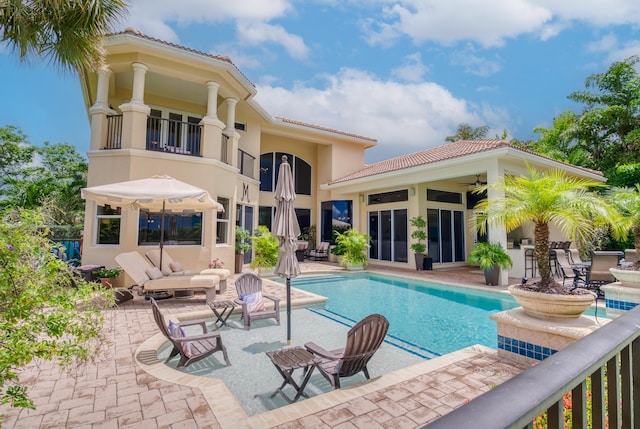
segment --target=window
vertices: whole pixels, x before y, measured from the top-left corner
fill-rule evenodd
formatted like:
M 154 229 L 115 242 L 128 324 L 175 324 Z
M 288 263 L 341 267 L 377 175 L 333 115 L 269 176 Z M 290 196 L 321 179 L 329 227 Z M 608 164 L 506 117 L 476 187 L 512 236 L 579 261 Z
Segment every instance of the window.
M 428 240 L 428 255 L 432 257 L 434 262 L 444 263 L 459 262 L 465 261 L 465 232 L 464 211 L 455 210 L 427 209 L 427 216 Z
M 250 235 L 253 235 L 254 208 L 251 206 L 238 204 L 236 207 L 236 226 L 242 227 L 248 231 Z M 252 259 L 252 251 L 250 250 L 244 254 L 244 263 L 250 263 Z
M 406 209 L 395 209 L 391 210 L 373 211 L 369 212 L 369 234 L 371 237 L 371 246 L 369 250 L 369 258 L 386 261 L 401 262 L 408 263 L 408 214 Z
M 229 244 L 228 236 L 229 232 L 229 221 L 230 217 L 229 213 L 230 209 L 229 204 L 229 199 L 222 197 L 218 197 L 217 201 L 223 206 L 225 212 L 219 211 L 217 213 L 216 236 L 216 244 Z
M 321 241 L 331 242 L 333 245 L 335 237 L 334 231 L 342 233 L 352 227 L 352 200 L 338 200 L 336 201 L 327 201 L 321 203 Z
M 275 213 L 275 207 L 267 206 L 260 206 L 258 214 L 258 225 L 262 225 L 267 227 L 270 231 L 272 228 L 273 220 Z
M 165 213 L 164 218 L 164 244 L 179 245 L 202 245 L 202 213 L 184 213 Z M 138 238 L 138 245 L 155 245 L 160 244 L 162 224 L 162 213 L 141 209 L 139 215 Z
M 408 190 L 406 189 L 391 192 L 372 194 L 368 195 L 368 204 L 370 205 L 387 203 L 396 202 L 408 201 Z
M 459 204 L 462 204 L 462 194 L 460 193 L 444 191 L 432 189 L 427 189 L 427 200 L 430 201 Z
M 108 205 L 97 207 L 97 220 L 96 245 L 119 244 L 120 227 L 121 217 L 121 208 L 112 208 Z
M 294 179 L 295 189 L 296 193 L 302 195 L 311 195 L 311 166 L 304 160 L 288 153 L 278 152 L 263 153 L 260 157 L 260 191 L 267 192 L 273 192 L 276 185 L 279 167 L 282 161 L 282 156 L 286 155 L 291 166 Z
M 300 209 L 296 208 L 295 211 L 301 233 L 304 231 L 309 229 L 311 225 L 311 210 L 302 208 Z

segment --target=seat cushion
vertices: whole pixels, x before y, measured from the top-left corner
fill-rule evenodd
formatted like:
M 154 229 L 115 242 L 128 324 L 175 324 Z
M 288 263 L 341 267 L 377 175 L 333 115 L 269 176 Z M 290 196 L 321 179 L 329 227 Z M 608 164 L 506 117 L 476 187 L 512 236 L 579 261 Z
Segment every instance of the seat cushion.
M 242 301 L 246 303 L 247 307 L 247 311 L 250 313 L 264 311 L 264 302 L 262 292 L 256 292 L 254 293 L 241 295 Z
M 169 322 L 168 328 L 171 336 L 175 338 L 185 338 L 186 334 L 183 328 L 177 323 L 171 320 Z M 183 354 L 188 358 L 191 357 L 191 346 L 190 342 L 184 342 L 180 344 L 182 349 Z

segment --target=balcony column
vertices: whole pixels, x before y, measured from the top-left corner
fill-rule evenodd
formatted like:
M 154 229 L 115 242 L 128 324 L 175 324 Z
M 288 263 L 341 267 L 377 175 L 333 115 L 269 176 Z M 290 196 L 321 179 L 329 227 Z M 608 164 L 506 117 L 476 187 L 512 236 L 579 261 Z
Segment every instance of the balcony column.
M 202 157 L 222 160 L 221 152 L 222 148 L 221 142 L 222 138 L 222 131 L 226 125 L 217 117 L 217 108 L 218 90 L 220 86 L 218 82 L 212 81 L 206 83 L 208 91 L 207 113 L 200 123 L 202 126 Z
M 91 127 L 90 150 L 98 150 L 103 148 L 106 142 L 107 130 L 107 115 L 112 114 L 116 112 L 109 108 L 108 101 L 109 82 L 112 72 L 107 66 L 98 70 L 98 79 L 96 99 L 94 105 L 90 107 L 89 112 L 91 116 Z
M 145 78 L 148 67 L 141 63 L 132 63 L 133 73 L 133 82 L 132 97 L 130 101 L 119 106 L 123 113 L 122 136 L 122 149 L 129 148 L 145 150 L 146 146 L 146 139 L 147 117 L 150 112 L 150 107 L 144 104 L 144 98 Z
M 239 168 L 238 151 L 238 142 L 241 135 L 235 131 L 235 110 L 238 100 L 231 98 L 226 98 L 225 102 L 227 106 L 227 119 L 226 126 L 224 133 L 228 136 L 227 155 L 228 164 Z

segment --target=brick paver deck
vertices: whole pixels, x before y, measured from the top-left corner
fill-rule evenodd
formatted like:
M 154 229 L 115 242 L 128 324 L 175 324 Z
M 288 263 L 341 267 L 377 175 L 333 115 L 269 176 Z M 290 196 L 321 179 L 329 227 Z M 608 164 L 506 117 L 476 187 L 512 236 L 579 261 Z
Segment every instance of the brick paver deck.
M 111 341 L 108 354 L 98 362 L 86 365 L 70 373 L 62 372 L 50 363 L 33 363 L 21 373 L 21 378 L 29 387 L 29 393 L 36 403 L 36 410 L 13 409 L 5 405 L 0 408 L 0 414 L 4 414 L 1 428 L 218 428 L 225 427 L 336 428 L 415 428 L 450 411 L 525 369 L 521 365 L 498 357 L 484 348 L 467 349 L 449 362 L 446 356 L 378 378 L 360 388 L 336 391 L 294 404 L 288 412 L 281 409 L 228 423 L 215 414 L 207 397 L 207 389 L 162 380 L 148 374 L 136 361 L 135 352 L 141 344 L 158 333 L 148 304 L 141 296 L 124 303 L 118 308 L 105 311 L 105 328 Z M 483 274 L 465 269 L 442 271 L 418 271 L 388 270 L 398 274 L 481 287 L 484 283 Z M 204 302 L 172 300 L 163 305 L 163 311 L 172 314 L 206 309 Z M 305 262 L 302 266 L 304 272 L 323 271 L 339 269 L 335 264 Z M 284 297 L 284 287 L 265 284 L 266 292 Z M 293 290 L 292 303 L 304 301 L 307 296 Z M 236 292 L 231 281 L 224 298 L 233 298 Z

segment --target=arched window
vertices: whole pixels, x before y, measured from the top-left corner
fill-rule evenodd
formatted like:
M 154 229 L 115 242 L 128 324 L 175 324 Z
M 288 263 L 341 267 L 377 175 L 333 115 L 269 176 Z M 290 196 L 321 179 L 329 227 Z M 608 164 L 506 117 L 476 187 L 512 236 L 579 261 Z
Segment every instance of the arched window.
M 267 192 L 273 192 L 275 188 L 277 179 L 278 172 L 282 156 L 286 155 L 291 166 L 294 179 L 296 193 L 302 195 L 311 195 L 311 165 L 299 157 L 288 153 L 278 152 L 261 153 L 260 160 L 260 191 Z

